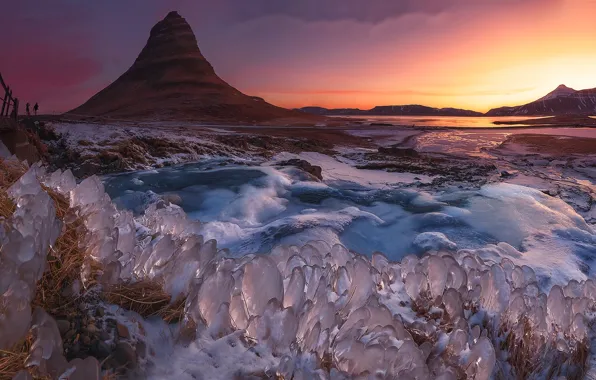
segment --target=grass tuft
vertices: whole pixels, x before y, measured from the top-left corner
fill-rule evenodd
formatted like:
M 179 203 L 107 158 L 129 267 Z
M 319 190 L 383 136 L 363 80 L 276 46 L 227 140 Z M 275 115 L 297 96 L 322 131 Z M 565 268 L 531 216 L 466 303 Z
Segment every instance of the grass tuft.
M 33 342 L 33 338 L 30 334 L 20 342 L 16 344 L 9 350 L 0 350 L 0 380 L 10 380 L 20 371 L 25 369 L 25 362 L 29 354 L 29 352 Z M 34 380 L 43 380 L 50 378 L 45 376 L 40 376 L 34 368 L 30 368 L 28 371 Z
M 8 188 L 12 186 L 27 170 L 26 166 L 20 162 L 14 161 L 9 161 L 0 159 L 0 217 L 7 219 L 9 219 L 15 211 L 16 207 L 14 203 L 7 193 Z
M 185 298 L 179 298 L 172 302 L 171 296 L 164 291 L 160 283 L 154 281 L 142 280 L 143 281 L 128 283 L 121 283 L 113 285 L 104 291 L 103 295 L 105 300 L 110 303 L 118 305 L 123 308 L 137 313 L 144 317 L 157 315 L 169 323 L 179 322 L 183 316 L 185 302 Z

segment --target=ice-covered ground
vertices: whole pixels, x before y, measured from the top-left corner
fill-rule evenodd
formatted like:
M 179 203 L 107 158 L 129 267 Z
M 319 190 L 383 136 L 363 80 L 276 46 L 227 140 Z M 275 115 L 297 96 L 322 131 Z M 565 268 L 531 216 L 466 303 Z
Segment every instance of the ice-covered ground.
M 230 163 L 229 157 L 186 156 L 179 159 L 201 159 L 197 163 L 109 176 L 101 179 L 120 210 L 116 210 L 94 176 L 75 186 L 72 176 L 60 173 L 49 176 L 35 170 L 11 191 L 18 206 L 13 220 L 4 221 L 11 229 L 1 242 L 18 246 L 10 275 L 26 279 L 23 289 L 1 287 L 3 300 L 13 302 L 33 286 L 45 251 L 54 239 L 51 227 L 39 236 L 21 222 L 23 214 L 51 226 L 53 219 L 39 210 L 49 201 L 34 177 L 69 197 L 71 205 L 90 231 L 82 244 L 89 247 L 90 257 L 102 265 L 110 281 L 149 279 L 161 283 L 166 291 L 187 296 L 183 324 L 166 326 L 161 320 L 144 320 L 135 314 L 119 310 L 121 323 L 133 320 L 143 325 L 144 335 L 134 336 L 154 350 L 142 375 L 155 379 L 260 378 L 278 376 L 289 379 L 370 377 L 418 379 L 509 378 L 593 377 L 596 354 L 594 260 L 596 255 L 594 158 L 587 155 L 554 156 L 541 154 L 522 144 L 500 145 L 510 135 L 503 131 L 441 131 L 387 136 L 384 131 L 368 135 L 446 157 L 453 155 L 494 162 L 497 170 L 482 181 L 471 175 L 468 182 L 436 183 L 442 175 L 357 169 L 347 147 L 334 157 L 318 153 L 279 154 L 267 162 Z M 0 328 L 12 328 L 13 335 L 0 335 L 9 341 L 25 332 L 32 319 L 48 333 L 39 342 L 52 351 L 56 325 L 46 315 L 19 309 L 0 321 Z M 300 158 L 322 167 L 322 182 L 296 168 L 276 165 L 290 158 Z M 101 132 L 111 146 L 128 137 L 113 134 L 129 128 L 119 127 L 118 131 Z M 103 147 L 101 139 L 96 139 L 82 149 Z M 135 136 L 158 133 L 150 129 L 134 130 Z M 195 144 L 206 146 L 213 142 L 206 136 Z M 93 126 L 84 126 L 85 136 L 93 136 Z M 572 133 L 594 135 L 594 131 L 568 130 Z M 69 137 L 76 146 L 81 134 Z M 389 155 L 388 160 L 399 161 L 405 158 Z M 29 253 L 33 238 L 35 253 Z M 165 140 L 177 139 L 162 133 Z
M 1 279 L 12 278 L 11 282 L 1 282 L 2 305 L 15 306 L 0 309 L 0 349 L 12 346 L 31 328 L 35 338 L 29 364 L 65 377 L 97 378 L 97 360 L 66 362 L 61 353 L 61 342 L 55 320 L 38 309 L 32 313 L 26 302 L 45 265 L 44 256 L 60 230 L 52 212 L 52 202 L 38 181 L 69 198 L 72 211 L 88 230 L 80 244 L 88 249 L 89 258 L 102 267 L 102 283 L 147 280 L 159 282 L 169 294 L 186 296 L 183 322 L 172 326 L 114 308 L 122 324 L 136 324 L 129 332 L 149 347 L 150 356 L 141 362 L 140 377 L 190 379 L 270 378 L 301 379 L 337 379 L 360 378 L 417 379 L 594 377 L 596 358 L 595 330 L 596 290 L 590 263 L 595 253 L 596 233 L 567 203 L 532 188 L 504 183 L 487 184 L 480 188 L 420 191 L 410 175 L 362 172 L 318 155 L 305 154 L 301 157 L 315 160 L 322 165 L 324 182 L 317 182 L 297 169 L 276 167 L 275 161 L 261 167 L 216 166 L 216 161 L 104 178 L 108 193 L 117 197 L 117 203 L 140 211 L 135 219 L 130 211 L 116 209 L 96 176 L 76 184 L 71 172 L 50 174 L 35 166 L 7 191 L 17 204 L 14 216 L 3 222 L 7 234 L 1 235 L 2 245 L 16 248 L 2 251 Z M 171 200 L 191 212 L 191 219 Z M 210 239 L 215 230 L 218 240 Z
M 479 189 L 419 190 L 416 185 L 432 180 L 428 176 L 357 169 L 348 164 L 318 153 L 303 153 L 299 155 L 281 154 L 265 165 L 252 167 L 230 166 L 215 168 L 206 162 L 106 177 L 106 190 L 119 206 L 139 212 L 150 203 L 161 197 L 178 204 L 193 218 L 202 221 L 201 234 L 207 239 L 216 239 L 220 247 L 229 249 L 233 256 L 269 251 L 277 244 L 302 245 L 312 240 L 322 240 L 332 245 L 339 242 L 354 251 L 369 255 L 378 250 L 394 261 L 408 254 L 422 254 L 430 250 L 442 249 L 446 250 L 471 249 L 483 256 L 498 256 L 506 251 L 517 265 L 529 265 L 535 269 L 544 288 L 573 279 L 582 280 L 596 271 L 592 264 L 596 254 L 596 231 L 574 209 L 561 200 L 529 187 L 506 183 L 487 184 Z M 297 157 L 319 165 L 323 168 L 323 182 L 316 182 L 297 169 L 277 167 L 274 163 Z

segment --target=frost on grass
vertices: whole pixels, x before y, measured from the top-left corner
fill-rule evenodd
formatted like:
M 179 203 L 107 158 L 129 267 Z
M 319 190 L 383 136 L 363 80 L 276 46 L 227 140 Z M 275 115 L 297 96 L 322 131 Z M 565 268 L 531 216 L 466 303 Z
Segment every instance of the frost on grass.
M 115 208 L 98 179 L 92 176 L 76 186 L 69 172 L 48 174 L 35 165 L 8 191 L 16 206 L 14 214 L 3 222 L 0 276 L 0 348 L 7 348 L 30 334 L 33 340 L 27 364 L 55 377 L 97 378 L 98 366 L 92 359 L 67 363 L 61 355 L 61 344 L 54 320 L 41 309 L 31 310 L 32 290 L 44 271 L 46 254 L 60 232 L 52 201 L 38 182 L 69 197 L 71 209 L 82 219 L 88 232 L 81 242 L 89 251 L 89 259 L 102 268 L 99 283 L 109 286 L 150 281 L 160 285 L 171 301 L 186 299 L 177 338 L 163 343 L 164 324 L 158 333 L 152 334 L 149 327 L 146 339 L 157 353 L 145 375 L 151 378 L 220 378 L 281 377 L 287 379 L 330 379 L 379 377 L 391 379 L 532 378 L 581 378 L 591 376 L 596 356 L 592 327 L 596 308 L 596 283 L 591 279 L 554 286 L 545 294 L 532 268 L 516 266 L 505 253 L 483 257 L 470 250 L 459 250 L 441 235 L 426 234 L 418 239 L 419 246 L 431 249 L 423 257 L 408 255 L 399 262 L 391 262 L 378 251 L 369 258 L 323 241 L 312 241 L 303 246 L 277 246 L 267 255 L 232 256 L 225 250 L 218 249 L 216 240 L 205 240 L 197 234 L 201 223 L 188 219 L 179 207 L 162 201 L 150 206 L 140 218 Z M 84 279 L 92 275 L 87 265 L 81 274 Z

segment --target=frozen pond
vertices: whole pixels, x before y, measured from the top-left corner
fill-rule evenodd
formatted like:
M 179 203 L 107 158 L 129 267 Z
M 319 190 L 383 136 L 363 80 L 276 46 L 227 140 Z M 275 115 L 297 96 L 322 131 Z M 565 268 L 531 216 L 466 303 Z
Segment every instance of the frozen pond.
M 592 272 L 591 263 L 596 253 L 596 233 L 566 202 L 525 186 L 501 183 L 486 185 L 480 189 L 470 190 L 456 189 L 447 192 L 421 191 L 417 185 L 430 181 L 430 177 L 356 169 L 322 154 L 305 153 L 300 156 L 323 167 L 323 182 L 318 182 L 296 168 L 275 166 L 274 162 L 259 166 L 218 166 L 217 160 L 150 171 L 121 174 L 105 178 L 106 190 L 119 206 L 141 212 L 147 204 L 160 196 L 181 206 L 190 216 L 203 222 L 202 233 L 206 239 L 217 239 L 219 248 L 228 248 L 233 256 L 270 251 L 277 244 L 302 245 L 311 240 L 322 240 L 330 245 L 340 243 L 357 252 L 368 255 L 379 250 L 393 260 L 398 260 L 410 253 L 421 254 L 430 249 L 472 249 L 483 255 L 506 255 L 518 265 L 530 265 L 542 278 L 546 287 L 550 284 L 549 279 L 559 282 L 584 279 Z M 279 158 L 292 158 L 289 154 Z

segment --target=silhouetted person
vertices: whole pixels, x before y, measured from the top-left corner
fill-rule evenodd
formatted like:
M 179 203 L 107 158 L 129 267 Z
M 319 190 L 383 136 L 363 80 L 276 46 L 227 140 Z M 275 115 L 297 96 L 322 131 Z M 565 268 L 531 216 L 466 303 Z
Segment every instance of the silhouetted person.
M 28 103 L 26 103 L 26 112 L 27 116 L 30 116 L 30 104 Z
M 36 116 L 39 108 L 37 101 L 34 106 L 34 112 Z

